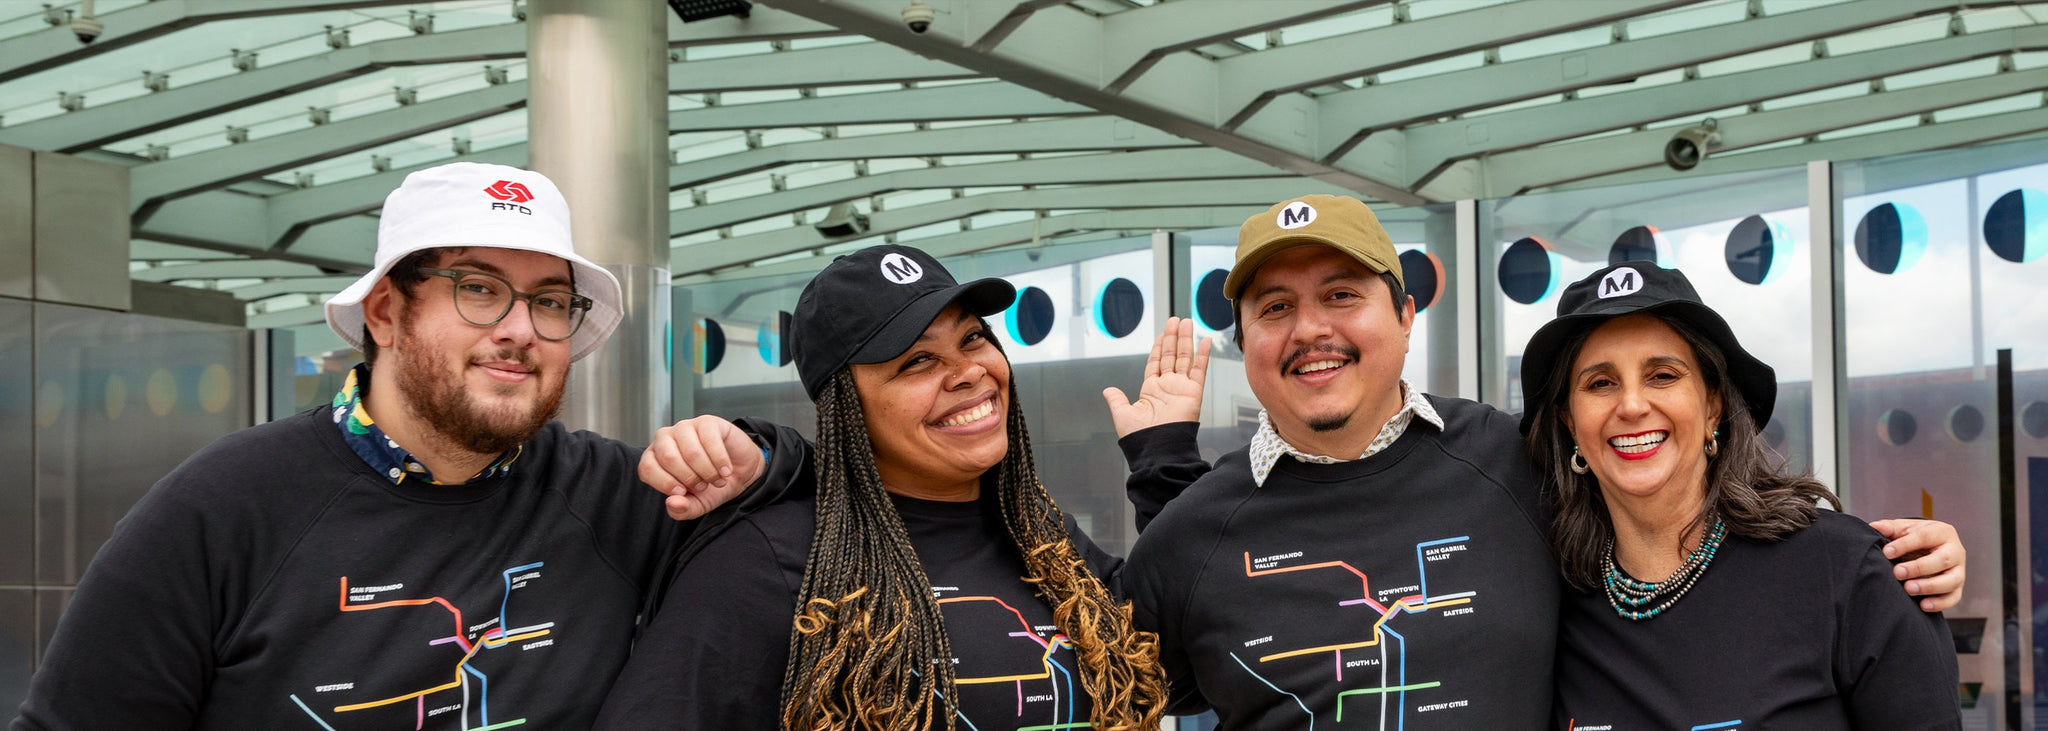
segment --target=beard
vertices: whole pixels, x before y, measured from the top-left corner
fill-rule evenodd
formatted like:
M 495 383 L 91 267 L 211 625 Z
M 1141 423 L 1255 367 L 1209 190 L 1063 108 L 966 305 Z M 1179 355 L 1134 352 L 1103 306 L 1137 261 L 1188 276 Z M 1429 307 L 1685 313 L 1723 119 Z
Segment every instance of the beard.
M 1311 430 L 1317 432 L 1329 432 L 1344 429 L 1352 415 L 1347 413 L 1333 416 L 1314 417 L 1309 420 L 1308 424 Z
M 397 383 L 412 416 L 427 427 L 430 437 L 474 454 L 494 455 L 504 453 L 526 442 L 559 413 L 567 373 L 549 387 L 529 352 L 506 348 L 476 360 L 494 359 L 519 362 L 540 379 L 541 394 L 524 410 L 517 405 L 489 408 L 475 398 L 460 372 L 450 373 L 443 358 L 413 330 L 413 316 L 408 307 L 400 319 L 400 347 L 395 350 L 402 367 Z
M 1361 353 L 1357 347 L 1346 344 L 1319 343 L 1312 347 L 1302 346 L 1282 359 L 1281 370 L 1283 378 L 1290 374 L 1300 360 L 1313 353 L 1332 353 L 1340 355 L 1354 363 L 1358 362 Z M 1308 422 L 1309 429 L 1316 432 L 1328 432 L 1341 430 L 1347 425 L 1352 414 L 1347 412 L 1339 414 L 1309 417 Z

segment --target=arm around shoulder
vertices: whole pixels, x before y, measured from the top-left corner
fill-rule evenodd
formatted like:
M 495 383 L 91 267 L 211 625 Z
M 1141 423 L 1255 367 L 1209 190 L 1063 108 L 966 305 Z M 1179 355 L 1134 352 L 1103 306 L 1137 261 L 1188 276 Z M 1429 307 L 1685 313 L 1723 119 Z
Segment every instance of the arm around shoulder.
M 781 689 L 793 617 L 793 589 L 772 543 L 757 525 L 747 520 L 731 527 L 680 568 L 660 609 L 636 641 L 634 651 L 611 689 L 595 727 L 599 729 L 778 729 Z
M 1952 637 L 1942 614 L 1923 612 L 1913 599 L 1903 594 L 1874 536 L 1838 568 L 1847 589 L 1838 593 L 1836 676 L 1857 729 L 1959 729 L 1958 668 Z

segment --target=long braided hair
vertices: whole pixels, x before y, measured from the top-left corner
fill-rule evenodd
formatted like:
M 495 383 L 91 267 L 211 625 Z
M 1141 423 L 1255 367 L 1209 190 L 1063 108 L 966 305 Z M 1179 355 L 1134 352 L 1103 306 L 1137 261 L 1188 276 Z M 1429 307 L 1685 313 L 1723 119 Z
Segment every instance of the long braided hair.
M 933 589 L 910 542 L 906 528 L 884 490 L 851 369 L 835 374 L 817 397 L 817 522 L 801 588 L 782 689 L 782 724 L 786 729 L 883 729 L 891 731 L 954 728 L 951 700 L 956 697 L 953 655 Z M 994 470 L 1004 523 L 1026 562 L 1026 580 L 1052 609 L 1055 623 L 1073 644 L 1096 730 L 1156 728 L 1167 699 L 1156 634 L 1134 629 L 1129 604 L 1116 601 L 1090 571 L 1066 532 L 1063 515 L 1036 478 L 1025 421 L 1011 382 L 1007 418 L 1008 451 Z

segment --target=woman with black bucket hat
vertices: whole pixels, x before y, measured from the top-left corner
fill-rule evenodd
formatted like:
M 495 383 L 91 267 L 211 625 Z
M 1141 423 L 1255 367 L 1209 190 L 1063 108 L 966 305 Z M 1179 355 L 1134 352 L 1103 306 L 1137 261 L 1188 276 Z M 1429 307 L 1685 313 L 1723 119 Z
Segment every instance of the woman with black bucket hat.
M 606 702 L 599 729 L 880 729 L 1155 728 L 1166 701 L 1155 636 L 1132 627 L 1129 605 L 1114 598 L 1104 582 L 1122 562 L 1094 546 L 1038 484 L 1007 358 L 983 318 L 1009 307 L 1016 291 L 1000 278 L 958 284 L 936 260 L 915 248 L 879 245 L 837 259 L 806 286 L 793 315 L 791 350 L 803 385 L 819 411 L 815 444 L 788 428 L 742 419 L 743 432 L 712 416 L 692 420 L 708 456 L 735 463 L 765 457 L 764 479 L 788 481 L 791 499 L 769 505 L 746 505 L 705 518 L 709 539 L 692 547 Z M 709 480 L 736 475 L 722 468 L 695 468 Z
M 1725 321 L 1702 302 L 1683 274 L 1639 261 L 1607 267 L 1568 287 L 1559 299 L 1558 316 L 1535 333 L 1522 356 L 1522 381 L 1529 394 L 1521 425 L 1538 473 L 1552 484 L 1557 513 L 1552 539 L 1567 582 L 1557 653 L 1556 718 L 1566 729 L 1959 729 L 1954 647 L 1940 613 L 1925 613 L 1897 586 L 1879 534 L 1861 521 L 1817 506 L 1820 501 L 1840 509 L 1834 494 L 1807 475 L 1789 475 L 1759 435 L 1776 401 L 1776 374 L 1742 347 Z

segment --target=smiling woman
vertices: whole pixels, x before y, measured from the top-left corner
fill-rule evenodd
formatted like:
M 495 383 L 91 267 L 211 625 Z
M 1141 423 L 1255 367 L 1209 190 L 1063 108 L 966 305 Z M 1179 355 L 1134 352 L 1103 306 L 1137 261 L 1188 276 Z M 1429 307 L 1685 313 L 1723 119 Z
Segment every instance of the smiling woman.
M 1644 262 L 1628 262 L 1596 272 L 1563 292 L 1557 318 L 1536 331 L 1525 351 L 1522 379 L 1532 390 L 1522 422 L 1532 459 L 1554 486 L 1554 544 L 1564 576 L 1579 591 L 1567 593 L 1559 628 L 1556 714 L 1572 728 L 1952 729 L 1960 726 L 1955 693 L 1957 669 L 1945 623 L 1897 590 L 1879 533 L 1854 519 L 1816 505 L 1841 506 L 1827 488 L 1806 475 L 1788 475 L 1759 435 L 1772 413 L 1777 387 L 1774 371 L 1744 350 L 1722 318 L 1702 302 L 1684 275 Z
M 715 451 L 748 461 L 765 454 L 765 480 L 786 481 L 796 499 L 759 507 L 708 528 L 677 571 L 672 588 L 610 694 L 599 729 L 1067 728 L 1136 729 L 1156 727 L 1166 698 L 1154 634 L 1133 629 L 1129 605 L 1112 597 L 1105 582 L 1123 563 L 1101 550 L 1054 504 L 1038 481 L 1008 359 L 983 318 L 1011 306 L 1016 290 L 998 278 L 959 284 L 935 259 L 913 248 L 880 245 L 839 258 L 806 287 L 793 314 L 791 350 L 805 390 L 818 405 L 817 442 L 809 444 L 791 429 L 745 419 L 746 436 L 716 416 L 692 420 L 690 461 Z M 706 482 L 753 472 L 683 468 Z

